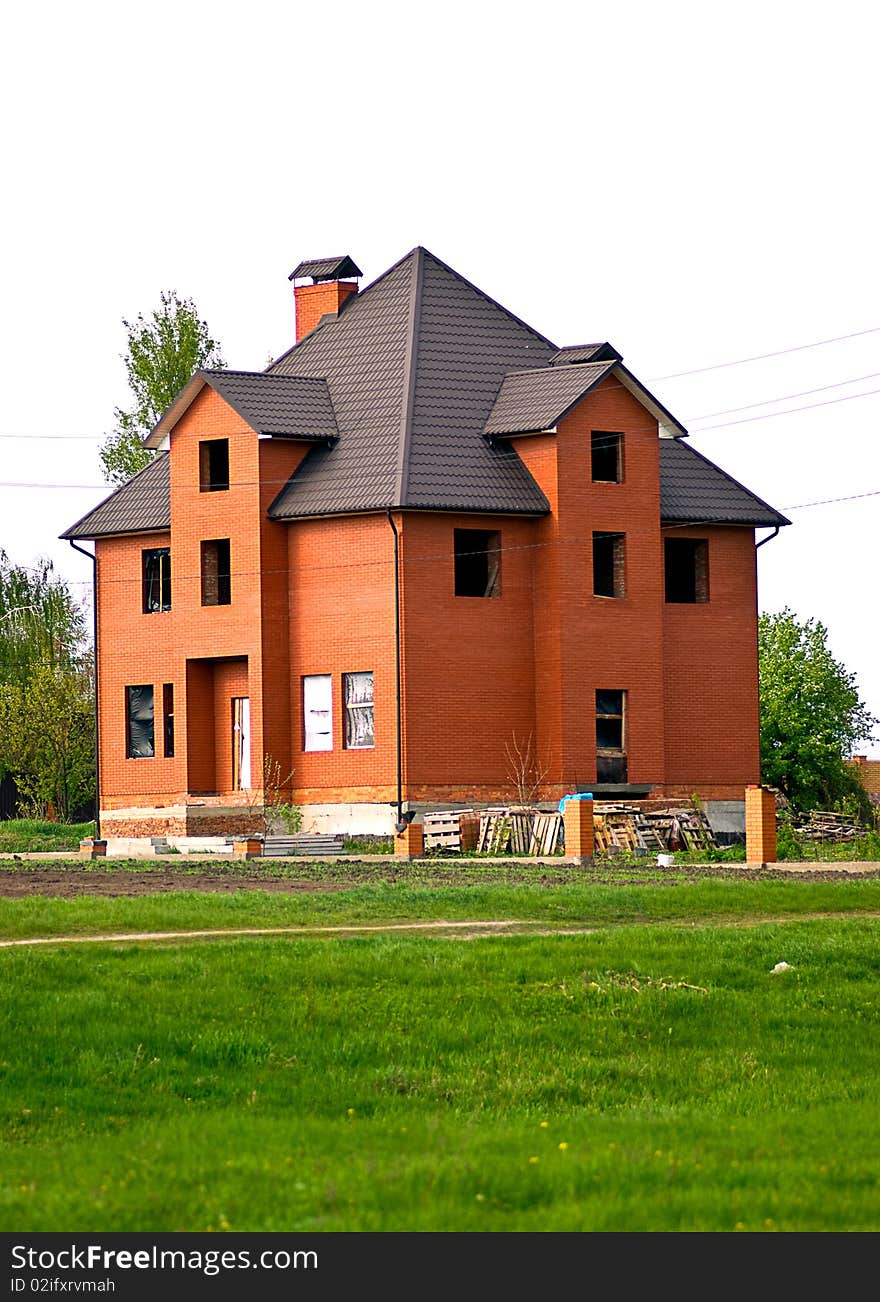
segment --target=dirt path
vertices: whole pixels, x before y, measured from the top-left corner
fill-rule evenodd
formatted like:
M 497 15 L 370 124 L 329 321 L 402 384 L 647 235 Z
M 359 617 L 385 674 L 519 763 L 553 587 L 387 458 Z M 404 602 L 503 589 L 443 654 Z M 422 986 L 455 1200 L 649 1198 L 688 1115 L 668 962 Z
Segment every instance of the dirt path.
M 456 934 L 458 938 L 469 938 L 484 934 L 523 929 L 543 928 L 542 934 L 556 934 L 557 929 L 547 929 L 546 920 L 475 920 L 449 921 L 437 920 L 382 924 L 355 924 L 328 926 L 297 926 L 266 928 L 226 928 L 160 932 L 114 933 L 14 939 L 0 941 L 0 948 L 57 944 L 147 942 L 252 936 L 385 933 L 405 931 L 431 931 Z M 575 928 L 564 934 L 589 934 L 594 928 Z
M 97 943 L 114 943 L 186 941 L 235 937 L 349 935 L 376 934 L 418 931 L 435 933 L 439 938 L 474 939 L 491 934 L 525 934 L 547 936 L 591 935 L 602 929 L 639 924 L 631 919 L 617 919 L 605 921 L 595 926 L 548 926 L 546 919 L 443 920 L 435 919 L 398 923 L 358 924 L 248 928 L 198 929 L 175 931 L 97 934 L 23 938 L 0 940 L 0 949 L 19 947 Z M 660 919 L 640 920 L 644 926 L 677 925 L 691 927 L 701 924 L 728 927 L 748 927 L 814 920 L 880 917 L 877 911 L 831 912 L 825 911 L 773 916 L 714 916 L 703 919 Z

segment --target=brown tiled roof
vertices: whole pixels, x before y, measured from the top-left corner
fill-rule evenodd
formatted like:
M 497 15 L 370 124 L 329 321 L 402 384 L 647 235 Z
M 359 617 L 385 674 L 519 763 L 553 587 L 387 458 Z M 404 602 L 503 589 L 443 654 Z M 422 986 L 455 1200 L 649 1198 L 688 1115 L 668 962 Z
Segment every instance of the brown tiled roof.
M 511 371 L 506 374 L 484 428 L 485 435 L 509 435 L 550 429 L 598 383 L 615 366 L 613 361 L 542 368 L 523 371 Z
M 416 248 L 360 294 L 351 297 L 338 317 L 326 319 L 262 373 L 215 371 L 198 373 L 153 432 L 155 445 L 205 383 L 210 383 L 260 434 L 313 440 L 316 444 L 270 505 L 270 515 L 278 520 L 399 508 L 538 515 L 550 510 L 544 494 L 503 436 L 550 426 L 604 376 L 612 372 L 669 431 L 685 431 L 620 362 L 620 354 L 607 343 L 558 348 L 426 250 Z M 761 524 L 787 523 L 786 519 L 714 465 L 672 437 L 660 439 L 663 519 Z M 62 535 L 79 538 L 169 527 L 167 456 L 159 453 L 151 466 Z M 342 259 L 327 259 L 332 274 L 341 274 Z
M 750 491 L 720 468 L 682 440 L 663 438 L 660 442 L 661 502 L 661 520 L 668 522 L 717 523 L 749 525 L 759 527 L 791 524 L 788 519 Z
M 147 466 L 81 519 L 59 536 L 65 539 L 85 539 L 108 535 L 166 530 L 170 529 L 170 490 L 169 461 L 167 453 L 157 453 Z

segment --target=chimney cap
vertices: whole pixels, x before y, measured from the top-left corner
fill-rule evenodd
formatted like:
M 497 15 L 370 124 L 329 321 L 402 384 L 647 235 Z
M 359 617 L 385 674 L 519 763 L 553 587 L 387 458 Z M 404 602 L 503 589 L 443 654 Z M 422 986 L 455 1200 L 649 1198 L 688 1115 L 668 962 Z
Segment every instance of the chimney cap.
M 289 276 L 290 281 L 303 277 L 311 277 L 314 283 L 325 281 L 336 281 L 344 278 L 361 277 L 363 274 L 348 254 L 340 257 L 307 260 L 300 263 Z

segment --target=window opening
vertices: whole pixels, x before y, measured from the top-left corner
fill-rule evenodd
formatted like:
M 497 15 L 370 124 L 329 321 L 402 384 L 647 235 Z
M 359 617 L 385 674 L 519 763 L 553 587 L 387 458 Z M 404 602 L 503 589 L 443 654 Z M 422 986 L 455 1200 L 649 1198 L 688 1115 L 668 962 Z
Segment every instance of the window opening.
M 501 536 L 499 531 L 454 529 L 454 563 L 455 577 L 454 590 L 456 596 L 477 597 L 500 597 Z
M 591 431 L 591 475 L 593 482 L 620 483 L 623 479 L 623 436 L 620 432 Z
M 229 474 L 229 439 L 216 439 L 199 442 L 200 491 L 205 492 L 228 490 L 230 485 Z
M 343 696 L 345 715 L 345 745 L 346 749 L 369 748 L 374 747 L 374 709 L 373 672 L 343 673 Z
M 174 688 L 172 683 L 165 683 L 163 687 L 163 724 L 164 758 L 174 758 Z
M 154 758 L 154 690 L 152 685 L 126 686 L 126 758 Z
M 622 598 L 625 593 L 624 552 L 624 533 L 593 532 L 593 592 L 595 596 Z
M 665 597 L 666 603 L 685 604 L 705 603 L 709 600 L 708 543 L 706 539 L 676 538 L 665 538 L 664 543 Z
M 332 675 L 310 675 L 302 677 L 302 692 L 304 731 L 303 747 L 305 751 L 329 751 L 333 749 L 332 723 Z
M 170 548 L 142 550 L 142 613 L 162 612 L 171 610 L 171 571 Z
M 627 783 L 626 729 L 625 724 L 625 703 L 626 695 L 624 691 L 601 689 L 596 691 L 596 735 L 597 757 L 597 782 Z
M 229 539 L 206 540 L 201 543 L 201 573 L 202 605 L 225 605 L 231 603 L 231 584 L 230 543 Z

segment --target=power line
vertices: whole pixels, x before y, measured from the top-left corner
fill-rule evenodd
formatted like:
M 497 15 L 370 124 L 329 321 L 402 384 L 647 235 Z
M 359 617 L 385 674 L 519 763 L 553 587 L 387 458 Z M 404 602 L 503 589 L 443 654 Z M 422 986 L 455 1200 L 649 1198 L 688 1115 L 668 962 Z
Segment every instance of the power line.
M 880 332 L 880 326 L 817 341 L 735 360 L 716 364 L 687 371 L 656 377 L 651 377 L 648 382 L 652 383 L 662 380 L 674 379 L 739 365 L 789 354 L 855 338 L 874 333 Z

